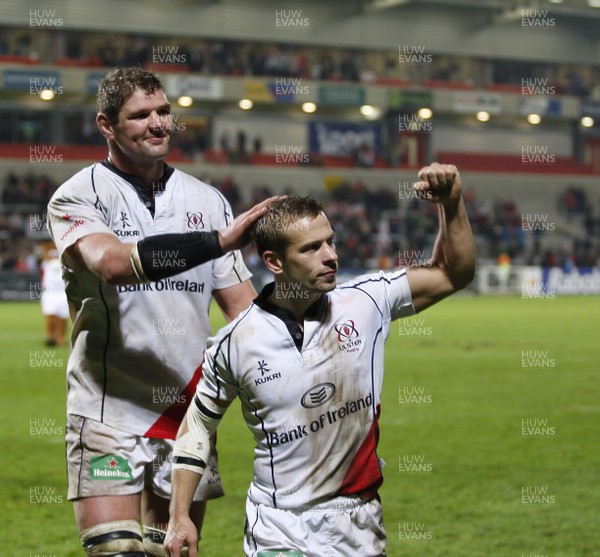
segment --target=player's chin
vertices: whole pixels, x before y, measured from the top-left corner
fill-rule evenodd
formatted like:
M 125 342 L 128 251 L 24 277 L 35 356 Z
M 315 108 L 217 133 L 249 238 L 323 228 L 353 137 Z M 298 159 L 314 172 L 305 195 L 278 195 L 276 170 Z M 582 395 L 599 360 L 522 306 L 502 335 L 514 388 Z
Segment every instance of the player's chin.
M 318 285 L 319 290 L 322 292 L 327 292 L 331 291 L 335 289 L 337 285 L 336 276 L 334 275 L 324 275 L 326 276 L 321 276 Z
M 167 141 L 161 145 L 147 146 L 143 151 L 146 158 L 151 160 L 158 161 L 164 159 L 167 155 L 169 151 L 169 145 Z

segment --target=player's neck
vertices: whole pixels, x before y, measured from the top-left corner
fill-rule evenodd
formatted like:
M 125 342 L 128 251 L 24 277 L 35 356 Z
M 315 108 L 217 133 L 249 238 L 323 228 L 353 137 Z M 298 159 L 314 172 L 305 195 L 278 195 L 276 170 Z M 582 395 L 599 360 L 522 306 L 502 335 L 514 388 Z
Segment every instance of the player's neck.
M 126 156 L 119 149 L 109 149 L 109 162 L 122 172 L 135 176 L 146 186 L 152 189 L 154 184 L 157 184 L 163 176 L 164 172 L 164 161 L 139 162 L 133 160 Z
M 290 312 L 298 323 L 303 327 L 306 312 L 322 295 L 322 293 L 316 292 L 302 292 L 303 296 L 298 296 L 298 299 L 286 299 L 278 296 L 277 287 L 267 300 L 274 305 L 275 305 Z

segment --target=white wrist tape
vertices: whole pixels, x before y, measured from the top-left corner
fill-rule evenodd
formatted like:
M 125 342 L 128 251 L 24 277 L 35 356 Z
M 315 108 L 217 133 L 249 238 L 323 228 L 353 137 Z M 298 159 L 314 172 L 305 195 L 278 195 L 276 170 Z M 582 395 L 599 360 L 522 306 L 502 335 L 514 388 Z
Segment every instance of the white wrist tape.
M 210 448 L 210 438 L 216 430 L 223 414 L 223 409 L 218 406 L 207 397 L 196 395 L 189 407 L 186 416 L 189 431 L 177 439 L 174 449 L 173 463 L 172 468 L 175 470 L 179 469 L 188 470 L 199 474 L 203 473 L 209 456 Z

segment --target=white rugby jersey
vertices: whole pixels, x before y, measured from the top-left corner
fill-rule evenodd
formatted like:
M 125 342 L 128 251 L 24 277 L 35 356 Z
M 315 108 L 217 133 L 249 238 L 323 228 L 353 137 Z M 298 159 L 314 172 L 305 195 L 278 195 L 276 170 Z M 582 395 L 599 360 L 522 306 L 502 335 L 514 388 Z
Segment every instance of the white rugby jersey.
M 208 314 L 212 291 L 237 284 L 251 277 L 239 252 L 230 252 L 221 257 L 174 276 L 147 284 L 116 286 L 103 283 L 90 272 L 73 270 L 64 251 L 79 239 L 92 233 L 109 233 L 130 244 L 151 235 L 222 229 L 232 220 L 231 207 L 217 190 L 182 172 L 167 166 L 161 183 L 152 191 L 132 176 L 122 173 L 106 161 L 83 169 L 60 187 L 49 202 L 49 230 L 63 260 L 63 271 L 68 299 L 77 312 L 72 333 L 72 345 L 67 368 L 68 386 L 67 411 L 102 422 L 121 431 L 152 437 L 174 438 L 200 376 L 200 367 L 207 339 L 211 332 Z
M 306 312 L 303 331 L 288 312 L 265 300 L 273 290 L 274 284 L 266 286 L 250 308 L 210 339 L 197 392 L 227 403 L 239 395 L 245 420 L 255 439 L 254 478 L 248 494 L 254 502 L 281 508 L 296 508 L 341 495 L 373 496 L 383 480 L 376 452 L 384 357 L 384 342 L 388 335 L 391 321 L 415 313 L 405 270 L 365 275 L 340 286 L 325 295 Z

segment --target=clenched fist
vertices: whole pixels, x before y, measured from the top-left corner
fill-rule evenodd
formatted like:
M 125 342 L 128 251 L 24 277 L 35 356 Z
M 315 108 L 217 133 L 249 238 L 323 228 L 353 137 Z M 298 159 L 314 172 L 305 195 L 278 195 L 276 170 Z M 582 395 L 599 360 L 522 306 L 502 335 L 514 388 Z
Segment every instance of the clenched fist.
M 418 173 L 419 181 L 414 183 L 413 188 L 417 193 L 419 198 L 424 199 L 428 202 L 445 204 L 451 202 L 455 202 L 461 197 L 461 181 L 459 173 L 455 165 L 432 163 L 431 165 L 423 167 Z

